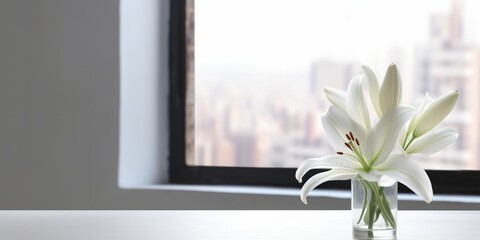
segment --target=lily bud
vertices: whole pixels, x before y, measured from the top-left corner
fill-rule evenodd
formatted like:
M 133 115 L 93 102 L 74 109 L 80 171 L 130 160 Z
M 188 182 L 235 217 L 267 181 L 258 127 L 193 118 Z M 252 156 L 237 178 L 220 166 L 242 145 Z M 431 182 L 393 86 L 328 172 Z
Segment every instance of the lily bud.
M 413 132 L 413 136 L 416 138 L 421 136 L 429 131 L 436 126 L 450 113 L 454 106 L 458 98 L 458 90 L 453 92 L 445 95 L 437 99 L 430 104 L 425 110 L 418 120 L 417 124 Z
M 414 130 L 418 123 L 418 121 L 423 113 L 430 104 L 431 104 L 432 100 L 428 93 L 427 92 L 423 103 L 419 109 L 419 113 L 413 118 L 412 119 L 408 125 L 407 134 L 407 135 L 411 133 Z
M 380 108 L 383 114 L 396 107 L 401 101 L 402 87 L 401 79 L 395 64 L 391 64 L 388 68 L 383 82 L 380 90 L 379 97 L 379 102 Z

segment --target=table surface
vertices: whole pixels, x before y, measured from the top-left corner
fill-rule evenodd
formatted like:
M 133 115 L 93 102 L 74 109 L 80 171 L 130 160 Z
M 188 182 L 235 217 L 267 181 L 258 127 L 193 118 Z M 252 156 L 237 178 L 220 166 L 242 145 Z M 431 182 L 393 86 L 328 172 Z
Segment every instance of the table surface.
M 0 211 L 0 239 L 33 239 L 64 240 L 76 239 L 100 240 L 113 239 L 117 240 L 130 239 L 152 240 L 203 239 L 216 240 L 223 239 L 352 239 L 351 220 L 350 211 Z M 480 211 L 398 211 L 398 222 L 397 239 L 480 239 Z

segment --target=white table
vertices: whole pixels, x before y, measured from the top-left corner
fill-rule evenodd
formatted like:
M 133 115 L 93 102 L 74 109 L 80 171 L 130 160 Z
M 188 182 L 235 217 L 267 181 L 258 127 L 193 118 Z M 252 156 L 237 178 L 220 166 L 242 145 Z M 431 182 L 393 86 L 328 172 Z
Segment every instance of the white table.
M 351 232 L 351 218 L 350 211 L 0 211 L 0 239 L 16 240 L 20 239 L 65 240 L 76 239 L 89 240 L 112 239 L 119 240 L 128 239 L 149 240 L 206 239 L 210 240 L 245 239 L 352 239 Z M 398 215 L 398 226 L 397 239 L 411 240 L 416 239 L 480 239 L 480 211 L 400 211 Z

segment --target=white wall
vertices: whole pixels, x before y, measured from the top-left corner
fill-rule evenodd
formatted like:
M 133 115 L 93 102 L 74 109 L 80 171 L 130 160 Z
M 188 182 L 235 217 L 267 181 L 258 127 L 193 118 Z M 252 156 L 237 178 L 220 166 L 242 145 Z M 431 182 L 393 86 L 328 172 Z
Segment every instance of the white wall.
M 128 147 L 129 140 L 135 145 L 136 139 L 120 141 L 120 73 L 127 74 L 120 69 L 119 16 L 120 4 L 118 0 L 0 0 L 0 209 L 315 209 L 349 209 L 349 201 L 345 199 L 319 198 L 311 199 L 308 207 L 301 204 L 297 196 L 284 196 L 249 194 L 216 193 L 200 191 L 119 189 L 118 182 L 119 156 L 140 150 L 133 146 L 131 151 L 120 151 L 119 146 Z M 405 208 L 478 208 L 478 204 L 433 203 L 429 205 L 418 202 L 403 202 Z M 147 173 L 143 179 L 133 173 L 132 184 L 160 180 L 154 173 Z M 120 170 L 128 177 L 128 169 L 136 169 L 134 155 L 124 159 L 131 159 Z M 128 1 L 160 6 L 159 12 L 166 12 L 165 3 L 158 4 L 153 1 Z M 167 54 L 165 45 L 158 48 L 160 54 Z M 139 155 L 138 162 L 152 162 L 148 159 Z M 131 82 L 122 82 L 122 86 L 136 86 Z M 157 156 L 166 156 L 163 151 L 158 149 Z M 122 68 L 128 61 L 122 61 Z M 155 116 L 161 118 L 159 111 Z M 137 74 L 139 82 L 142 76 Z
M 168 62 L 167 55 L 163 54 L 168 52 L 168 12 L 169 6 L 168 1 L 148 0 L 137 1 L 133 0 L 123 0 L 120 5 L 120 104 L 120 165 L 119 174 L 120 186 L 127 187 L 164 182 L 168 180 L 167 172 L 168 144 Z

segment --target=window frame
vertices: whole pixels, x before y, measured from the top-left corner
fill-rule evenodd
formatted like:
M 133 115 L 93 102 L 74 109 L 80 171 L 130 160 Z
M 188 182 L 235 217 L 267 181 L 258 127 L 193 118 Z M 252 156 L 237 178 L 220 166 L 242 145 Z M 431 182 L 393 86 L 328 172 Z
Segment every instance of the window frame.
M 187 135 L 186 119 L 187 121 L 186 106 L 187 81 L 186 71 L 187 67 L 186 54 L 186 0 L 170 0 L 170 9 L 169 48 L 169 123 L 170 130 L 169 135 L 169 177 L 170 183 L 181 184 L 235 185 L 264 186 L 277 187 L 300 188 L 301 184 L 295 180 L 295 168 L 271 168 L 237 167 L 195 166 L 190 166 L 186 164 Z M 427 170 L 435 194 L 443 194 L 480 195 L 480 187 L 476 184 L 480 183 L 480 171 L 470 170 Z M 322 184 L 319 188 L 326 189 L 350 189 L 350 181 L 333 181 Z M 407 188 L 399 183 L 399 192 L 412 192 Z M 323 170 L 309 172 L 306 176 L 307 178 Z

